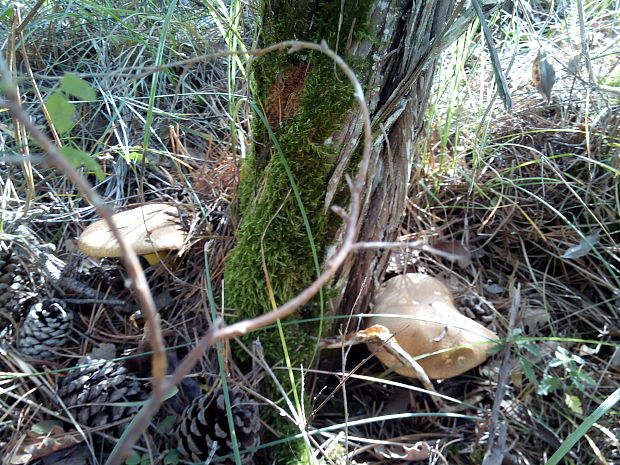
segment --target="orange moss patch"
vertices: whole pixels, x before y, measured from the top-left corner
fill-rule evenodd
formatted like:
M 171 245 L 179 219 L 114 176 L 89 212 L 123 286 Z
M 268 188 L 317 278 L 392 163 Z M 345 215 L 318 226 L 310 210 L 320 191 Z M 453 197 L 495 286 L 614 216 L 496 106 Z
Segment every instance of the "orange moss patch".
M 274 84 L 269 96 L 269 101 L 265 111 L 267 120 L 272 128 L 278 128 L 283 122 L 292 117 L 299 111 L 301 98 L 310 66 L 307 64 L 299 64 L 286 70 L 283 77 Z

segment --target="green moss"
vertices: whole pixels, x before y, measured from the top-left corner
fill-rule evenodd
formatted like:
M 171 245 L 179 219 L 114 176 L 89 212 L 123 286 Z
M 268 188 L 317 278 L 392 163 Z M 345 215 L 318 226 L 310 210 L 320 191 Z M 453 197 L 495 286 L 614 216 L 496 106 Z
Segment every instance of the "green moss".
M 255 139 L 260 142 L 244 165 L 242 183 L 240 187 L 240 202 L 243 220 L 237 235 L 238 244 L 229 257 L 226 276 L 228 304 L 244 310 L 243 318 L 253 317 L 270 309 L 261 258 L 263 248 L 270 279 L 278 305 L 288 300 L 309 284 L 316 275 L 309 243 L 299 208 L 291 191 L 291 185 L 279 156 L 272 148 L 270 156 L 262 169 L 256 159 L 264 157 L 264 148 L 272 145 L 265 128 L 257 123 L 254 128 Z M 337 149 L 324 142 L 339 126 L 344 117 L 351 108 L 353 101 L 350 85 L 342 76 L 335 76 L 333 63 L 321 59 L 309 70 L 299 112 L 275 132 L 279 143 L 301 193 L 302 200 L 317 246 L 317 252 L 321 257 L 329 240 L 326 236 L 326 218 L 323 205 L 328 178 L 331 172 Z
M 306 229 L 282 160 L 274 148 L 267 129 L 256 116 L 253 125 L 253 150 L 244 163 L 239 193 L 240 227 L 236 234 L 237 244 L 228 257 L 225 274 L 227 307 L 239 309 L 235 320 L 255 317 L 271 310 L 267 282 L 263 268 L 263 256 L 277 305 L 283 304 L 308 286 L 316 276 L 316 269 Z M 272 128 L 298 187 L 314 239 L 319 263 L 332 239 L 336 223 L 324 213 L 325 192 L 339 148 L 326 142 L 339 127 L 353 108 L 354 101 L 349 81 L 327 56 L 315 52 L 275 52 L 256 60 L 253 75 L 257 106 L 267 113 L 273 94 L 287 77 L 287 71 L 301 64 L 304 68 L 300 105 L 295 113 L 278 119 Z M 369 0 L 356 1 L 346 4 L 340 30 L 338 24 L 341 7 L 341 1 L 328 1 L 312 4 L 304 2 L 291 5 L 288 0 L 276 0 L 265 5 L 263 24 L 263 45 L 294 39 L 317 42 L 324 39 L 335 49 L 337 38 L 340 50 L 351 36 L 356 37 L 364 33 Z M 316 331 L 291 325 L 285 329 L 286 344 L 293 367 L 308 366 L 314 355 Z M 268 363 L 276 363 L 284 358 L 283 347 L 277 330 L 269 329 L 248 336 L 248 341 L 260 337 Z M 293 428 L 280 415 L 274 415 L 273 424 L 282 434 Z M 300 455 L 292 456 L 289 448 L 305 450 L 297 444 L 287 444 L 286 463 L 301 463 Z M 264 394 L 275 401 L 281 397 L 272 383 L 266 383 Z M 278 371 L 279 381 L 287 388 L 291 387 L 286 371 Z M 235 351 L 236 362 L 243 362 L 245 356 L 242 351 Z M 316 301 L 308 307 L 319 307 Z M 271 122 L 275 115 L 266 115 Z M 290 320 L 299 318 L 293 314 Z
M 278 153 L 273 153 L 262 169 L 257 169 L 256 151 L 244 166 L 244 177 L 240 190 L 242 223 L 237 235 L 238 244 L 229 257 L 226 274 L 228 305 L 244 309 L 241 318 L 254 317 L 270 309 L 262 259 L 264 254 L 270 281 L 278 304 L 286 302 L 310 283 L 316 275 L 311 249 L 301 214 L 291 189 L 291 185 Z M 318 257 L 322 257 L 330 239 L 327 235 L 327 217 L 324 212 L 324 197 L 335 154 L 335 148 L 323 143 L 336 129 L 342 118 L 351 107 L 352 102 L 351 91 L 346 82 L 334 79 L 333 65 L 321 64 L 312 68 L 306 82 L 306 86 L 299 113 L 275 133 L 300 192 L 302 200 L 316 244 Z M 263 138 L 263 144 L 270 145 L 270 141 Z M 255 133 L 267 132 L 258 128 Z

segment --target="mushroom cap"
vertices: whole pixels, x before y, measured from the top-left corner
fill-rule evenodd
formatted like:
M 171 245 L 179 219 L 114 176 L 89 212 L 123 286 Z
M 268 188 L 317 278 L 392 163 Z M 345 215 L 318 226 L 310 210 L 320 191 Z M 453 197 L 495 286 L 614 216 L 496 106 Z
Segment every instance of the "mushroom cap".
M 114 214 L 112 218 L 130 247 L 139 255 L 151 254 L 162 251 L 181 249 L 186 238 L 186 232 L 176 220 L 179 214 L 177 207 L 159 203 L 151 204 Z M 81 251 L 91 256 L 98 257 L 120 257 L 122 253 L 120 245 L 112 233 L 105 220 L 99 220 L 86 228 L 78 239 L 78 246 Z
M 375 325 L 383 325 L 394 335 L 399 345 L 413 357 L 456 347 L 460 348 L 421 358 L 417 360 L 431 379 L 440 379 L 454 377 L 484 362 L 488 356 L 487 351 L 499 337 L 495 333 L 459 312 L 455 307 L 450 290 L 439 279 L 420 273 L 410 273 L 394 277 L 383 284 L 375 296 L 374 316 L 368 318 L 368 327 Z M 378 350 L 376 355 L 384 365 L 392 368 L 401 375 L 417 378 L 415 372 L 409 367 L 404 366 L 378 342 L 368 343 L 369 350 Z M 395 317 L 380 314 L 399 315 Z

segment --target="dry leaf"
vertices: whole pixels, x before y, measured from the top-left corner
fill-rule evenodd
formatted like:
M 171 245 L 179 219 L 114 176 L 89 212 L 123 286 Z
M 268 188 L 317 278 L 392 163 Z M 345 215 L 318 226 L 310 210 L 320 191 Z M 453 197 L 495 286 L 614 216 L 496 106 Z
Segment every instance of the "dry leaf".
M 579 244 L 569 248 L 562 254 L 562 258 L 573 259 L 579 258 L 584 256 L 588 254 L 600 241 L 601 230 L 597 228 L 593 233 L 588 235 L 583 239 L 579 243 Z
M 593 347 L 588 345 L 582 344 L 579 348 L 579 355 L 586 356 L 594 355 L 598 354 L 601 348 L 601 345 L 597 345 Z
M 390 460 L 405 461 L 417 461 L 426 460 L 429 458 L 431 450 L 430 446 L 425 442 L 417 442 L 412 445 L 402 444 L 397 443 L 388 445 L 377 445 L 374 450 L 379 455 L 383 458 Z
M 49 433 L 45 434 L 35 433 L 31 431 L 28 433 L 28 437 L 22 444 L 20 448 L 11 458 L 9 462 L 12 465 L 21 465 L 26 464 L 33 460 L 47 456 L 59 450 L 73 446 L 82 441 L 82 437 L 77 433 L 67 433 L 59 426 L 56 425 L 51 427 Z
M 111 360 L 116 359 L 116 348 L 114 344 L 108 343 L 102 343 L 93 348 L 92 352 L 86 355 L 94 359 Z
M 580 62 L 582 57 L 582 53 L 580 52 L 576 52 L 570 56 L 567 62 L 567 71 L 571 73 L 577 73 L 580 69 Z
M 551 100 L 551 91 L 556 81 L 555 76 L 555 71 L 553 67 L 546 58 L 546 53 L 540 49 L 534 61 L 532 69 L 532 81 L 538 91 L 550 102 Z
M 390 415 L 399 414 L 411 411 L 410 409 L 411 401 L 410 390 L 398 389 L 387 398 L 381 411 L 381 415 Z
M 451 240 L 441 240 L 436 242 L 431 246 L 425 246 L 423 250 L 431 252 L 457 263 L 462 267 L 467 267 L 471 262 L 471 255 L 469 250 L 462 245 L 459 241 Z
M 505 288 L 500 285 L 496 283 L 490 283 L 483 285 L 483 289 L 486 293 L 494 295 L 498 295 L 502 294 L 507 291 L 506 290 Z
M 548 324 L 548 315 L 542 307 L 532 305 L 528 302 L 526 302 L 521 312 L 521 319 L 524 326 L 528 329 L 530 334 L 534 334 L 539 328 L 543 327 Z
M 81 445 L 61 450 L 54 453 L 40 460 L 41 465 L 83 465 L 92 463 L 92 456 L 88 447 L 82 443 Z

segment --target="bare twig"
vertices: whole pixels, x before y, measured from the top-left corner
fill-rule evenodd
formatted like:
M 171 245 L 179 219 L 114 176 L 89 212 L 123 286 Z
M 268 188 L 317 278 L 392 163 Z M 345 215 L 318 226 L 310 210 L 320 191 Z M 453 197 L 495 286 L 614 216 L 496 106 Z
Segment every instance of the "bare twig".
M 363 249 L 389 249 L 408 248 L 412 249 L 421 250 L 426 246 L 428 241 L 424 239 L 411 242 L 399 242 L 401 241 L 393 242 L 359 242 L 354 244 L 353 248 L 354 250 Z
M 512 342 L 512 332 L 515 326 L 516 319 L 520 306 L 520 285 L 513 289 L 513 296 L 509 313 L 509 322 L 502 361 L 498 378 L 496 394 L 491 412 L 491 418 L 489 424 L 489 428 L 488 449 L 483 461 L 483 465 L 501 465 L 506 451 L 507 426 L 505 421 L 500 423 L 499 415 L 500 415 L 501 404 L 504 399 L 509 381 L 509 377 L 512 372 L 511 350 Z
M 576 4 L 578 16 L 578 21 L 580 34 L 581 48 L 581 53 L 585 60 L 588 72 L 589 82 L 590 85 L 594 84 L 595 82 L 589 50 L 589 41 L 587 37 L 585 26 L 585 17 L 583 4 L 583 0 L 578 0 Z
M 45 0 L 39 0 L 31 9 L 27 15 L 19 24 L 15 32 L 17 35 L 21 35 L 22 32 L 26 25 L 29 24 L 38 11 L 45 2 Z

